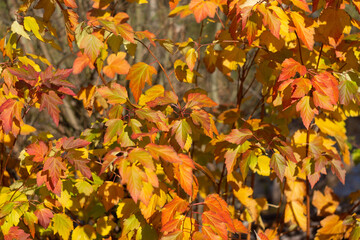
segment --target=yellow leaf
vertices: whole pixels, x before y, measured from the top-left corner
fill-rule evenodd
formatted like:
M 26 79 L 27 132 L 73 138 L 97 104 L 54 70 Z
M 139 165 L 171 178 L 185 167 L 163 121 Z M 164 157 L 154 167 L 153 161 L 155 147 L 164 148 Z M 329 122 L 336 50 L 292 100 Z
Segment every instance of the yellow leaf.
M 16 21 L 15 20 L 11 26 L 11 31 L 12 31 L 25 38 L 29 40 L 30 40 L 29 34 L 24 31 L 24 27 L 21 25 Z
M 305 213 L 306 209 L 304 204 L 302 202 L 298 201 L 294 201 L 287 203 L 285 209 L 285 217 L 284 221 L 287 222 L 291 222 L 298 225 L 304 232 L 306 229 L 306 218 Z
M 107 211 L 117 204 L 123 197 L 124 196 L 124 192 L 123 188 L 121 184 L 109 181 L 105 181 L 100 187 L 98 190 L 98 194 L 104 206 Z
M 96 232 L 101 235 L 104 236 L 108 235 L 116 225 L 113 221 L 109 220 L 109 217 L 107 216 L 102 216 L 104 217 L 100 217 L 97 221 Z
M 37 130 L 35 129 L 37 128 L 35 128 L 31 126 L 26 124 L 22 124 L 20 128 L 20 134 L 23 135 L 27 135 Z
M 36 37 L 37 38 L 42 41 L 45 42 L 44 38 L 41 36 L 40 32 L 40 28 L 39 23 L 34 17 L 28 16 L 26 17 L 24 17 L 24 26 L 27 31 L 29 31 L 33 32 Z
M 96 239 L 96 234 L 95 230 L 92 226 L 88 225 L 83 225 L 85 226 L 77 226 L 74 230 L 72 234 L 72 240 L 89 240 Z
M 258 157 L 257 166 L 255 170 L 259 175 L 265 176 L 269 176 L 270 174 L 270 159 L 269 157 L 265 155 L 262 155 Z

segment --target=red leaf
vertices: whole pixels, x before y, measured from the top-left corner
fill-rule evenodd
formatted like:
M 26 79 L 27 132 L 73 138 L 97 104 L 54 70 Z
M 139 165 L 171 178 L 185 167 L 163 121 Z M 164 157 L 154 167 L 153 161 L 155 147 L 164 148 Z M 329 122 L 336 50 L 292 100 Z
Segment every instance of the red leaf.
M 38 221 L 41 226 L 46 229 L 49 225 L 50 221 L 53 217 L 53 214 L 50 209 L 44 208 L 40 209 L 38 209 L 33 213 L 38 217 Z
M 82 148 L 92 143 L 82 139 L 74 139 L 74 137 L 69 137 L 71 138 L 65 138 L 65 139 L 62 145 L 63 149 L 66 150 L 78 148 Z
M 64 0 L 64 4 L 68 7 L 73 8 L 77 8 L 77 4 L 76 4 L 75 0 Z
M 141 62 L 134 64 L 130 69 L 128 74 L 126 77 L 127 80 L 130 80 L 130 88 L 133 94 L 136 101 L 137 103 L 139 99 L 143 89 L 145 87 L 145 83 L 147 83 L 152 86 L 152 75 L 157 74 L 157 72 L 155 68 L 154 67 L 142 62 Z
M 312 108 L 310 105 L 310 98 L 309 96 L 305 96 L 297 103 L 296 108 L 297 111 L 300 112 L 300 115 L 302 119 L 304 126 L 308 129 L 310 125 L 311 122 L 316 114 L 318 114 L 318 110 L 316 108 Z
M 36 162 L 41 162 L 45 159 L 44 158 L 48 151 L 48 146 L 42 141 L 37 142 L 39 143 L 33 143 L 26 147 L 26 151 L 29 155 L 33 155 L 34 156 L 33 161 Z
M 204 19 L 207 17 L 214 18 L 216 12 L 217 6 L 218 8 L 217 4 L 211 1 L 203 0 L 191 0 L 190 4 L 189 5 L 189 9 L 193 11 L 196 21 L 199 23 Z
M 234 222 L 228 209 L 227 204 L 224 199 L 223 199 L 217 194 L 211 194 L 207 196 L 204 202 L 211 211 L 218 214 L 218 215 L 222 217 L 224 222 L 228 225 L 229 229 L 233 232 L 237 232 L 237 230 L 235 227 Z
M 310 51 L 314 50 L 313 49 L 314 43 L 315 43 L 314 38 L 315 31 L 313 26 L 305 27 L 306 26 L 304 17 L 297 12 L 293 11 L 290 12 L 291 18 L 295 26 L 296 30 L 298 36 Z M 299 75 L 303 76 L 302 74 Z
M 14 116 L 18 121 L 22 121 L 21 112 L 23 105 L 22 103 L 14 99 L 7 99 L 0 107 L 0 120 L 2 121 L 2 125 L 5 133 L 7 134 L 12 130 L 13 120 Z
M 41 96 L 41 100 L 40 111 L 42 111 L 45 107 L 52 118 L 56 125 L 57 127 L 59 124 L 59 115 L 60 111 L 58 107 L 58 105 L 63 104 L 63 102 L 55 92 L 51 90 L 47 95 L 47 93 L 43 93 Z
M 328 96 L 330 99 L 331 104 L 336 105 L 339 97 L 339 95 L 338 82 L 334 76 L 331 73 L 327 72 L 322 72 L 322 73 L 315 75 L 312 80 L 313 85 L 316 90 L 317 91 L 323 95 Z
M 182 161 L 177 154 L 174 149 L 170 146 L 162 145 L 158 145 L 151 143 L 144 147 L 147 149 L 154 159 L 159 160 L 159 156 L 160 157 L 164 160 L 171 163 L 182 163 Z
M 143 172 L 137 166 L 133 165 L 132 166 L 127 168 L 126 174 L 124 177 L 127 183 L 127 189 L 129 192 L 135 203 L 137 203 L 138 200 L 141 194 L 143 188 L 142 177 L 140 173 Z
M 252 131 L 248 129 L 233 129 L 230 133 L 230 134 L 225 137 L 225 140 L 231 143 L 240 145 L 244 143 L 247 139 L 251 138 L 253 135 Z
M 122 158 L 123 160 L 123 155 L 125 155 L 121 152 L 119 147 L 117 147 L 107 153 L 103 159 L 102 167 L 100 172 L 99 175 L 100 175 L 112 164 L 116 162 Z M 118 155 L 120 156 L 117 156 Z
M 61 176 L 64 174 L 61 172 L 66 170 L 66 166 L 61 157 L 49 157 L 45 159 L 43 170 L 45 171 L 48 170 L 50 179 L 50 187 L 51 185 L 52 189 L 56 189 L 55 188 L 59 181 Z
M 78 158 L 72 158 L 71 164 L 72 163 L 75 167 L 75 169 L 80 171 L 82 175 L 88 178 L 88 179 L 92 179 L 92 174 L 90 169 L 87 165 L 87 164 L 89 161 L 88 159 Z
M 335 159 L 331 161 L 331 169 L 334 174 L 336 174 L 336 175 L 341 182 L 345 185 L 345 179 L 346 169 L 345 171 L 344 166 L 340 159 L 339 161 Z
M 189 203 L 186 201 L 182 199 L 177 196 L 175 196 L 173 200 L 165 205 L 162 209 L 162 214 L 161 221 L 163 226 L 167 223 L 173 219 L 176 213 L 183 213 L 188 207 Z
M 305 66 L 302 65 L 298 62 L 291 58 L 289 58 L 285 60 L 284 61 L 281 66 L 282 66 L 282 71 L 279 77 L 278 81 L 282 81 L 287 80 L 293 77 L 298 73 L 301 75 L 299 76 L 303 76 L 305 75 L 307 71 Z
M 24 230 L 21 229 L 17 226 L 12 226 L 9 230 L 9 232 L 8 233 L 4 235 L 4 240 L 15 240 L 13 239 L 20 240 L 30 240 L 30 234 L 25 233 Z

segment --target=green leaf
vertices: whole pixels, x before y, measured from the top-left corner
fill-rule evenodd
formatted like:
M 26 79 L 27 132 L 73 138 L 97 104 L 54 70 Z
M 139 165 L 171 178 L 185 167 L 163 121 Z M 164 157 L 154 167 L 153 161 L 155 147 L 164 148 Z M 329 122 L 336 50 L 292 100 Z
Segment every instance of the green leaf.
M 107 127 L 104 138 L 104 142 L 109 142 L 116 136 L 121 136 L 121 135 L 123 131 L 123 121 L 120 119 L 110 119 L 112 120 L 108 120 L 105 125 L 107 126 Z
M 70 235 L 70 232 L 74 229 L 73 224 L 73 223 L 70 217 L 63 213 L 58 213 L 60 214 L 55 214 L 52 220 L 53 225 L 52 226 L 53 230 L 55 234 L 58 233 L 64 240 L 68 240 Z

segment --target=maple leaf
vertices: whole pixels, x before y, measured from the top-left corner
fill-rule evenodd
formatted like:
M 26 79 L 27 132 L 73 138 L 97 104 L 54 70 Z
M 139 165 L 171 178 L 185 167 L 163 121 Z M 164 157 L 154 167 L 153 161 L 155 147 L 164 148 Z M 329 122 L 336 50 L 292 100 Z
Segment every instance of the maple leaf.
M 119 52 L 115 55 L 116 54 L 111 54 L 107 59 L 108 65 L 103 68 L 103 70 L 104 74 L 108 76 L 110 78 L 114 78 L 116 73 L 119 74 L 128 74 L 130 67 L 130 66 L 126 60 L 125 59 L 126 53 L 124 52 Z
M 225 138 L 225 140 L 231 143 L 240 145 L 244 143 L 246 140 L 250 139 L 253 135 L 252 131 L 248 129 L 233 129 Z
M 92 179 L 92 174 L 90 169 L 87 165 L 87 162 L 88 164 L 89 160 L 82 157 L 83 153 L 82 151 L 76 151 L 74 150 L 70 152 L 65 156 L 72 165 L 74 165 L 75 169 L 81 172 L 81 174 L 89 179 Z
M 180 159 L 182 160 L 182 164 L 176 164 L 175 166 L 177 170 L 175 171 L 175 175 L 180 184 L 180 185 L 189 196 L 192 196 L 193 191 L 192 187 L 193 183 L 193 175 L 192 170 L 196 168 L 195 167 L 193 160 L 187 155 L 183 154 L 179 154 Z
M 106 154 L 103 159 L 102 167 L 99 174 L 100 175 L 112 164 L 114 164 L 120 160 L 120 159 L 124 158 L 124 154 L 121 152 L 119 147 L 117 147 L 113 149 Z
M 121 85 L 116 83 L 112 83 L 110 87 L 102 87 L 96 90 L 100 93 L 100 95 L 103 97 L 107 99 L 108 103 L 113 104 L 122 104 L 126 102 L 128 97 L 127 91 L 125 87 L 121 86 Z
M 184 108 L 195 108 L 212 107 L 219 105 L 216 103 L 207 96 L 205 94 L 199 93 L 189 93 L 187 97 L 187 99 L 186 104 Z
M 185 58 L 186 56 L 186 62 L 191 72 L 192 70 L 193 72 L 193 70 L 195 66 L 196 61 L 198 57 L 198 53 L 194 48 L 190 48 L 186 53 Z
M 345 233 L 346 229 L 345 223 L 344 225 L 343 222 L 344 222 L 340 217 L 340 216 L 334 214 L 329 216 L 320 221 L 321 228 L 317 231 L 316 237 L 321 237 L 323 239 L 328 239 L 330 236 L 330 238 L 333 236 L 340 236 Z M 341 238 L 343 237 L 338 237 Z
M 51 210 L 47 208 L 42 208 L 40 209 L 36 209 L 34 213 L 38 219 L 39 224 L 44 228 L 45 228 L 46 230 L 50 223 L 50 221 L 53 217 L 54 216 Z
M 282 81 L 287 80 L 293 77 L 298 73 L 301 75 L 299 76 L 303 76 L 305 75 L 307 71 L 305 66 L 302 65 L 298 62 L 292 58 L 289 58 L 284 60 L 281 66 L 282 66 L 282 71 L 279 77 L 278 81 Z
M 56 189 L 55 188 L 60 180 L 60 176 L 64 175 L 61 173 L 64 171 L 66 171 L 66 166 L 61 157 L 49 157 L 45 159 L 43 170 L 45 171 L 48 170 L 50 179 L 50 185 L 52 189 Z
M 43 93 L 41 96 L 41 100 L 40 111 L 42 111 L 45 107 L 47 110 L 47 111 L 52 118 L 54 122 L 58 127 L 59 123 L 59 115 L 60 111 L 58 107 L 58 105 L 64 104 L 63 103 L 63 102 L 59 96 L 53 91 L 52 90 L 47 93 Z
M 318 110 L 316 108 L 312 108 L 310 105 L 310 98 L 309 96 L 305 96 L 297 103 L 296 108 L 297 111 L 300 112 L 300 115 L 302 119 L 304 125 L 308 130 L 312 120 L 314 119 L 315 114 L 318 114 Z
M 292 85 L 294 89 L 293 93 L 292 94 L 292 98 L 301 98 L 308 94 L 312 87 L 311 81 L 309 79 L 303 78 L 298 78 L 293 81 Z
M 173 199 L 162 208 L 162 212 L 161 219 L 162 225 L 166 225 L 165 224 L 173 219 L 174 219 L 175 215 L 183 213 L 188 208 L 189 204 L 188 202 L 184 200 L 177 196 L 176 195 Z
M 53 226 L 53 230 L 55 234 L 58 233 L 64 240 L 68 240 L 70 235 L 70 232 L 74 229 L 73 224 L 73 223 L 70 217 L 63 213 L 58 213 L 57 215 L 56 213 L 52 219 Z
M 218 7 L 217 4 L 211 1 L 205 0 L 191 0 L 189 7 L 190 10 L 193 11 L 196 21 L 199 23 L 204 19 L 207 17 L 214 18 L 217 8 Z
M 292 11 L 290 12 L 291 18 L 295 26 L 298 36 L 303 42 L 310 51 L 314 50 L 313 49 L 314 43 L 314 34 L 315 32 L 314 27 L 310 26 L 309 27 L 305 27 L 305 20 L 303 16 L 296 12 Z
M 280 154 L 278 153 L 274 153 L 271 158 L 271 160 L 270 164 L 281 181 L 283 181 L 284 175 L 285 174 L 286 162 L 285 158 Z
M 33 143 L 26 147 L 26 151 L 29 155 L 33 155 L 34 157 L 32 160 L 35 162 L 42 162 L 48 151 L 48 147 L 47 146 L 43 141 L 39 141 L 38 143 Z
M 147 149 L 154 159 L 159 160 L 159 156 L 160 157 L 164 160 L 171 163 L 182 163 L 182 161 L 177 154 L 174 149 L 170 146 L 162 145 L 158 145 L 151 143 L 149 143 L 145 148 Z
M 82 72 L 85 67 L 87 66 L 91 69 L 94 69 L 95 67 L 88 55 L 84 54 L 80 51 L 77 53 L 77 57 L 74 61 L 73 66 L 73 72 L 74 74 L 78 74 Z
M 129 72 L 126 77 L 127 80 L 130 80 L 130 88 L 133 94 L 136 101 L 137 103 L 139 99 L 143 88 L 145 87 L 145 83 L 147 83 L 152 86 L 152 75 L 157 73 L 156 69 L 154 67 L 142 62 L 140 62 L 135 64 L 130 68 Z
M 66 150 L 78 148 L 82 148 L 89 145 L 91 142 L 78 138 L 76 140 L 75 137 L 71 137 L 69 138 L 64 138 L 62 145 L 63 149 Z
M 279 39 L 279 35 L 281 22 L 277 16 L 273 14 L 272 13 L 269 8 L 266 8 L 265 5 L 261 4 L 257 5 L 258 10 L 263 14 L 263 22 L 264 26 L 268 26 L 270 30 L 270 31 L 275 37 Z
M 23 106 L 21 102 L 14 99 L 7 99 L 0 107 L 0 120 L 2 121 L 2 125 L 5 133 L 9 133 L 12 129 L 13 123 L 13 118 L 15 117 L 18 121 L 22 122 L 22 118 L 21 113 Z
M 338 197 L 334 194 L 332 189 L 327 186 L 326 186 L 323 194 L 319 191 L 318 190 L 314 191 L 314 193 L 312 203 L 317 209 L 318 215 L 322 215 L 333 214 L 336 210 L 337 206 L 339 205 L 339 201 Z
M 284 221 L 287 222 L 291 221 L 292 222 L 298 225 L 304 231 L 306 231 L 306 224 L 305 205 L 301 202 L 303 201 L 295 200 L 294 201 L 288 202 L 286 205 L 285 210 L 285 214 Z
M 122 37 L 126 40 L 132 43 L 135 43 L 134 34 L 133 28 L 128 23 L 124 23 L 116 26 L 116 29 L 118 33 Z
M 9 232 L 8 233 L 4 235 L 4 240 L 15 240 L 13 239 L 20 240 L 30 240 L 30 234 L 25 233 L 25 231 L 21 229 L 17 226 L 12 226 L 9 230 Z

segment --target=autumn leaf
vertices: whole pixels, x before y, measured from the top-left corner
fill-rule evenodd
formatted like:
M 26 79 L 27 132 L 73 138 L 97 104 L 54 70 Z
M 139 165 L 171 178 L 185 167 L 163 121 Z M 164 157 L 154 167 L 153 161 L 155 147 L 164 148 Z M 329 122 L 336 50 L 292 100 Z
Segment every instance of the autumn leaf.
M 191 139 L 190 135 L 192 132 L 191 128 L 186 119 L 181 119 L 183 120 L 178 120 L 173 123 L 172 124 L 172 134 L 175 135 L 175 138 L 177 142 L 183 150 L 185 147 L 185 145 L 189 139 Z
M 164 160 L 171 163 L 181 163 L 182 161 L 177 154 L 174 149 L 170 146 L 162 145 L 158 145 L 151 143 L 147 145 L 146 146 L 146 151 L 147 149 L 154 159 L 159 160 L 159 156 L 160 157 Z
M 118 183 L 115 183 L 111 181 L 104 181 L 104 182 L 99 188 L 97 192 L 104 206 L 106 211 L 109 211 L 113 206 L 117 205 L 119 201 L 123 198 L 124 194 L 124 191 L 122 185 Z
M 157 74 L 157 72 L 155 68 L 154 67 L 142 62 L 139 62 L 132 66 L 131 67 L 126 77 L 127 80 L 130 80 L 130 88 L 133 94 L 136 101 L 137 103 L 139 99 L 142 91 L 145 86 L 145 82 L 152 86 L 152 75 Z
M 225 140 L 231 143 L 240 145 L 244 143 L 246 140 L 250 139 L 253 135 L 252 131 L 248 129 L 233 129 L 225 138 Z
M 66 157 L 71 164 L 74 165 L 75 169 L 81 172 L 81 174 L 89 179 L 92 179 L 92 176 L 91 171 L 87 164 L 89 161 L 88 159 L 83 157 L 83 152 L 81 151 L 70 151 L 66 156 Z
M 94 227 L 90 225 L 85 225 L 83 226 L 77 226 L 72 233 L 72 240 L 91 240 L 96 239 L 96 232 Z
M 199 93 L 189 93 L 187 97 L 187 99 L 186 104 L 184 108 L 195 108 L 212 107 L 217 106 L 217 103 L 216 103 L 207 96 L 205 94 Z
M 175 196 L 170 202 L 165 205 L 162 209 L 161 219 L 162 225 L 166 225 L 165 224 L 173 219 L 174 219 L 175 215 L 183 213 L 188 208 L 189 204 L 188 202 L 184 200 L 177 196 Z
M 73 224 L 73 223 L 70 217 L 63 213 L 58 213 L 57 215 L 56 213 L 52 219 L 52 223 L 53 223 L 52 227 L 55 234 L 58 233 L 64 240 L 68 240 L 70 235 L 70 232 L 74 229 Z
M 276 174 L 279 178 L 282 182 L 285 174 L 286 162 L 285 158 L 280 154 L 278 153 L 274 153 L 271 158 L 270 164 L 272 168 L 273 168 Z
M 84 68 L 88 66 L 89 68 L 93 70 L 95 67 L 88 55 L 84 54 L 80 51 L 77 53 L 77 57 L 75 60 L 73 64 L 73 72 L 74 74 L 78 74 L 82 72 Z
M 316 108 L 312 108 L 310 104 L 310 98 L 309 96 L 305 96 L 297 103 L 296 108 L 297 111 L 300 112 L 300 115 L 302 119 L 304 125 L 308 130 L 312 120 L 313 120 L 315 115 L 318 114 L 318 110 Z
M 312 82 L 313 85 L 316 90 L 317 91 L 323 95 L 329 97 L 330 101 L 330 103 L 334 105 L 337 103 L 339 96 L 338 82 L 332 74 L 328 72 L 323 72 L 318 74 L 313 77 Z
M 334 194 L 332 189 L 327 186 L 326 186 L 323 194 L 318 190 L 314 191 L 314 193 L 312 203 L 317 209 L 318 215 L 322 215 L 322 216 L 335 213 L 336 209 L 339 205 L 339 201 L 338 197 Z
M 195 167 L 193 160 L 187 155 L 183 154 L 179 154 L 180 159 L 182 160 L 182 164 L 176 164 L 175 167 L 177 170 L 175 171 L 175 175 L 178 180 L 180 184 L 180 185 L 189 196 L 192 196 L 193 190 L 193 186 L 192 188 L 193 182 L 193 175 L 192 171 L 196 168 Z
M 46 169 L 49 173 L 50 181 L 50 185 L 54 190 L 60 179 L 60 178 L 63 174 L 63 171 L 66 171 L 66 166 L 61 157 L 49 157 L 45 159 L 44 166 L 43 170 L 46 171 Z
M 223 218 L 216 213 L 212 211 L 204 211 L 202 215 L 202 220 L 204 225 L 207 224 L 214 227 L 212 228 L 221 238 L 222 239 L 227 239 L 228 232 L 226 226 L 227 225 L 223 222 Z
M 130 67 L 130 66 L 126 60 L 125 59 L 126 53 L 122 52 L 118 52 L 117 54 L 111 54 L 107 59 L 108 65 L 103 68 L 103 71 L 105 75 L 106 75 L 110 78 L 114 78 L 116 73 L 119 74 L 128 74 Z
M 291 58 L 287 58 L 289 59 L 285 59 L 281 65 L 282 67 L 282 71 L 279 77 L 278 81 L 284 81 L 289 79 L 293 77 L 298 73 L 301 75 L 299 76 L 303 76 L 305 75 L 307 71 L 305 66 L 302 65 L 298 62 Z
M 53 91 L 52 90 L 48 92 L 50 93 L 43 93 L 41 96 L 41 100 L 40 111 L 42 111 L 45 107 L 47 110 L 47 111 L 52 118 L 54 122 L 58 127 L 59 123 L 59 117 L 60 111 L 58 105 L 64 104 L 63 103 L 63 102 L 59 96 Z
M 103 46 L 103 42 L 98 39 L 95 35 L 91 34 L 86 34 L 79 44 L 79 48 L 84 49 L 84 53 L 88 56 L 92 63 L 94 63 L 100 52 L 100 50 Z
M 102 87 L 98 89 L 97 90 L 101 96 L 107 99 L 108 103 L 113 104 L 122 104 L 126 102 L 128 97 L 127 91 L 126 88 L 117 83 L 112 83 L 110 87 Z
M 189 7 L 190 10 L 193 11 L 196 21 L 199 23 L 204 19 L 207 17 L 214 18 L 216 12 L 217 6 L 218 8 L 217 4 L 211 1 L 205 0 L 191 0 Z
M 13 123 L 13 118 L 15 117 L 18 121 L 22 121 L 21 110 L 22 112 L 23 105 L 21 102 L 14 99 L 7 99 L 0 107 L 0 120 L 2 121 L 2 125 L 5 133 L 9 133 L 12 129 Z
M 30 231 L 32 237 L 34 238 L 35 234 L 35 224 L 38 224 L 38 217 L 32 212 L 25 212 L 24 215 L 24 223 L 29 227 Z
M 42 162 L 44 159 L 48 151 L 48 147 L 47 146 L 43 141 L 39 141 L 38 143 L 33 143 L 26 147 L 26 151 L 29 155 L 33 155 L 34 157 L 32 160 L 35 162 Z
M 118 136 L 120 137 L 123 131 L 123 121 L 120 119 L 109 119 L 105 124 L 107 127 L 104 138 L 105 143 L 106 142 L 110 142 L 113 138 L 113 137 Z
M 295 26 L 298 36 L 303 42 L 310 51 L 312 51 L 315 42 L 314 41 L 314 37 L 315 31 L 313 26 L 306 27 L 305 20 L 303 16 L 296 12 L 292 11 L 290 14 L 292 20 Z
M 27 233 L 23 230 L 17 226 L 12 226 L 7 234 L 4 234 L 4 240 L 15 240 L 13 239 L 20 240 L 30 240 L 30 234 Z
M 339 99 L 341 104 L 347 105 L 354 99 L 357 93 L 358 87 L 357 83 L 350 78 L 349 75 L 350 74 L 342 74 L 344 75 L 340 75 L 339 94 Z
M 68 150 L 78 148 L 82 148 L 87 146 L 91 143 L 87 141 L 79 138 L 75 139 L 75 137 L 71 137 L 69 138 L 65 138 L 63 142 L 62 146 L 64 150 Z
M 190 48 L 186 53 L 186 62 L 190 70 L 190 71 L 194 71 L 193 70 L 195 66 L 196 61 L 198 57 L 198 53 L 194 48 Z
M 37 209 L 34 213 L 38 219 L 39 224 L 44 228 L 47 229 L 50 223 L 50 222 L 54 215 L 53 214 L 51 210 L 47 208 L 39 208 L 41 209 Z
M 237 232 L 237 229 L 236 229 L 234 220 L 231 217 L 231 215 L 228 209 L 227 203 L 217 194 L 210 194 L 205 198 L 204 202 L 209 209 L 213 212 L 216 213 L 223 218 L 223 220 L 227 225 L 232 232 Z M 241 223 L 239 224 L 238 222 L 238 225 L 241 225 Z

